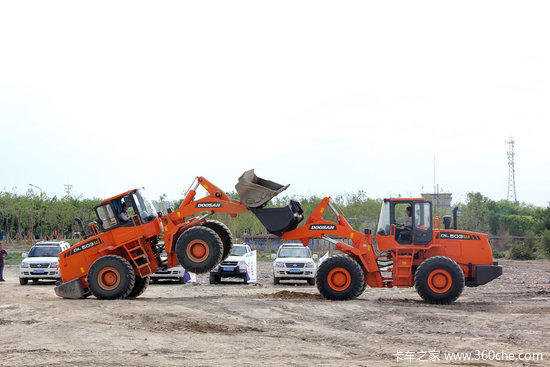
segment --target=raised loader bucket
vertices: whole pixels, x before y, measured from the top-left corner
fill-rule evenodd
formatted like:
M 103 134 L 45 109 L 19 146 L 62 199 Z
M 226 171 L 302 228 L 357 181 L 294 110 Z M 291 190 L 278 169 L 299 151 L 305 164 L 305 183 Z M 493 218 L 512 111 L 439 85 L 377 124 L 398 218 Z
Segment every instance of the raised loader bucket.
M 291 200 L 288 206 L 281 208 L 249 208 L 257 217 L 267 230 L 271 233 L 277 236 L 281 236 L 286 232 L 294 230 L 303 219 L 303 211 L 300 205 L 297 201 Z
M 242 202 L 249 208 L 258 208 L 263 206 L 270 200 L 289 187 L 290 185 L 284 186 L 274 182 L 257 177 L 252 169 L 243 173 L 235 187 L 239 195 Z
M 252 169 L 244 173 L 239 179 L 239 181 L 235 187 L 243 203 L 253 212 L 268 231 L 276 236 L 280 236 L 287 232 L 296 228 L 303 218 L 303 211 L 299 203 L 292 200 L 288 206 L 281 208 L 263 208 L 270 200 L 289 187 L 289 185 L 284 186 L 274 182 L 257 177 Z

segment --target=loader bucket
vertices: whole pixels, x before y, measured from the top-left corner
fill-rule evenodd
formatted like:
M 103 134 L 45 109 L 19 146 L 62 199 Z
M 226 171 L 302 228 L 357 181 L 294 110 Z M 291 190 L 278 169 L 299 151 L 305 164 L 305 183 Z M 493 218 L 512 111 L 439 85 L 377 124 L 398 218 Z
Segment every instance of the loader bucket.
M 257 217 L 268 231 L 273 234 L 280 237 L 286 232 L 294 230 L 303 219 L 303 211 L 300 205 L 297 201 L 291 200 L 288 206 L 281 208 L 249 208 Z
M 289 187 L 289 185 L 284 186 L 274 182 L 257 177 L 252 169 L 243 173 L 235 187 L 239 195 L 242 202 L 249 208 L 261 208 L 270 200 Z
M 85 294 L 85 290 L 79 277 L 75 279 L 68 282 L 57 285 L 54 289 L 57 296 L 65 298 L 74 299 L 84 298 Z

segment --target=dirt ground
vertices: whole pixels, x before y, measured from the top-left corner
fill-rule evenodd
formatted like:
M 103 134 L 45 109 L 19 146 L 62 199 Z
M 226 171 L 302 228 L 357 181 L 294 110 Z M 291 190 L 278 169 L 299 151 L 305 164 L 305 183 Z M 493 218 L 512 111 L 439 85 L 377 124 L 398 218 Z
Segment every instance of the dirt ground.
M 15 265 L 5 268 L 6 282 L 0 284 L 0 366 L 170 366 L 259 365 L 388 366 L 437 365 L 498 366 L 507 365 L 550 366 L 550 261 L 500 261 L 504 268 L 503 276 L 485 286 L 466 289 L 456 304 L 445 306 L 425 305 L 413 289 L 367 289 L 361 297 L 353 301 L 335 302 L 321 299 L 316 288 L 305 283 L 272 285 L 271 263 L 259 262 L 260 283 L 245 285 L 236 281 L 210 286 L 206 275 L 199 275 L 197 284 L 151 284 L 144 294 L 136 300 L 102 301 L 96 299 L 68 300 L 55 297 L 52 283 L 19 285 Z M 501 353 L 543 353 L 543 361 L 504 362 L 493 360 Z M 462 352 L 470 355 L 472 361 L 450 362 L 443 357 L 446 352 Z M 487 351 L 483 359 L 474 361 L 476 350 Z

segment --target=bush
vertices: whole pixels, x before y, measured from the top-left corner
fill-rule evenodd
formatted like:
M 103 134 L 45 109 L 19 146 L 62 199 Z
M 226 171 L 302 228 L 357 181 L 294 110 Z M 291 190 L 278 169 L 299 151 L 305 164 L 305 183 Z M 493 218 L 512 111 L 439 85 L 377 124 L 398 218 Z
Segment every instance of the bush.
M 506 256 L 504 252 L 496 249 L 494 249 L 492 250 L 493 258 L 499 259 L 507 257 Z
M 519 260 L 532 260 L 536 258 L 537 257 L 534 246 L 528 244 L 522 243 L 518 244 L 514 244 L 511 248 L 509 253 L 509 257 L 510 259 Z
M 541 237 L 540 249 L 541 251 L 546 257 L 550 257 L 550 230 L 546 229 L 541 233 Z

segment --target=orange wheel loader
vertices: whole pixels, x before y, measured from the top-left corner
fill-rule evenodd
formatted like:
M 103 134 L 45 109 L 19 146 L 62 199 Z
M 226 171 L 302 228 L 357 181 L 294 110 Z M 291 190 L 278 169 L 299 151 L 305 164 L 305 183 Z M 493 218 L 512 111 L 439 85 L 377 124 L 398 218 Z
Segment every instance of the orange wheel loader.
M 325 197 L 312 213 L 303 226 L 297 227 L 303 218 L 303 211 L 298 202 L 293 201 L 285 208 L 249 207 L 269 232 L 289 241 L 299 241 L 306 247 L 313 238 L 328 240 L 342 254 L 325 259 L 320 263 L 316 276 L 317 287 L 324 297 L 331 300 L 349 300 L 361 295 L 366 287 L 403 288 L 414 286 L 421 297 L 428 303 L 441 304 L 452 303 L 460 296 L 465 286 L 475 287 L 489 282 L 502 274 L 502 267 L 493 261 L 491 247 L 486 234 L 456 230 L 457 217 L 455 208 L 453 227 L 450 216 L 444 217 L 444 228 L 441 228 L 440 217 L 432 218 L 432 203 L 421 198 L 397 199 L 385 199 L 382 205 L 375 238 L 369 229 L 363 233 L 352 229 L 342 212 L 330 197 Z M 322 218 L 326 210 L 330 210 L 336 215 L 336 221 L 329 221 Z M 247 204 L 249 193 L 242 191 L 237 184 L 237 189 L 243 203 Z M 403 218 L 397 218 L 399 213 L 405 214 L 405 210 L 409 214 Z M 247 179 L 261 183 L 252 176 Z
M 105 200 L 95 208 L 98 222 L 90 223 L 91 235 L 86 236 L 82 223 L 78 220 L 84 240 L 59 254 L 59 265 L 62 282 L 54 289 L 58 296 L 68 298 L 81 298 L 93 295 L 100 299 L 134 298 L 143 293 L 149 283 L 149 276 L 159 270 L 167 269 L 181 264 L 187 270 L 197 273 L 205 273 L 216 266 L 230 254 L 233 245 L 232 234 L 225 225 L 217 221 L 207 220 L 207 217 L 215 213 L 226 213 L 235 216 L 248 210 L 246 205 L 239 201 L 229 198 L 226 193 L 203 177 L 197 177 L 190 187 L 183 201 L 177 210 L 169 210 L 165 215 L 157 212 L 153 205 L 146 197 L 143 189 L 134 189 Z M 255 195 L 257 202 L 248 205 L 262 205 L 287 187 L 262 178 L 262 182 L 254 187 L 266 186 L 260 195 Z M 163 233 L 167 259 L 163 261 L 160 256 L 161 250 L 158 245 L 158 236 Z M 204 198 L 196 199 L 196 190 L 200 184 L 209 194 Z M 241 188 L 250 193 L 246 184 Z M 191 217 L 199 213 L 203 215 Z

